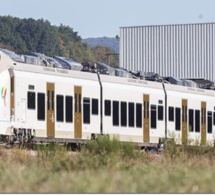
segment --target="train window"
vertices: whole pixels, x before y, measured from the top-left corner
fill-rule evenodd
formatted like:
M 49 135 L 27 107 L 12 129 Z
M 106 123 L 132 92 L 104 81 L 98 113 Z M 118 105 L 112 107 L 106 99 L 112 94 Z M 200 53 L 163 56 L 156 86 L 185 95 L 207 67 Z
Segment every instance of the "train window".
M 200 132 L 200 110 L 195 110 L 195 132 Z
M 158 109 L 158 120 L 163 120 L 163 106 L 160 106 L 159 104 Z
M 117 101 L 113 101 L 113 126 L 119 126 L 119 102 Z
M 187 106 L 183 106 L 185 107 L 185 114 L 184 112 L 185 116 L 185 121 L 183 121 L 187 123 Z
M 98 99 L 92 99 L 92 114 L 94 115 L 98 115 Z
M 79 103 L 79 113 L 81 113 L 81 94 L 79 94 L 78 98 L 79 96 L 79 101 L 78 99 Z
M 185 122 L 184 111 L 185 113 L 185 106 L 182 106 L 182 122 Z
M 141 128 L 142 126 L 142 104 L 137 103 L 136 106 L 136 127 L 137 127 Z
M 193 109 L 189 109 L 188 113 L 189 111 L 189 127 L 188 128 L 190 132 L 193 132 L 194 130 L 194 110 Z
M 161 104 L 164 102 L 162 100 L 158 100 L 158 103 Z
M 144 110 L 143 108 L 144 115 L 144 119 L 148 118 L 147 117 L 146 112 L 147 107 L 146 106 L 146 101 L 144 101 Z
M 47 105 L 47 109 L 50 110 L 50 91 L 48 90 Z
M 207 120 L 208 118 L 207 123 L 208 124 L 207 127 L 208 127 L 207 131 L 208 133 L 212 133 L 212 112 L 208 111 L 207 115 L 208 113 L 208 117 Z
M 169 121 L 174 121 L 174 107 L 169 107 Z
M 90 98 L 83 98 L 83 122 L 86 124 L 90 124 Z
M 149 119 L 149 101 L 147 101 L 147 117 L 145 118 Z
M 37 96 L 37 119 L 40 120 L 45 120 L 45 94 L 43 93 L 38 93 Z
M 77 113 L 77 94 L 75 94 L 75 113 Z
M 157 121 L 157 116 L 156 118 L 157 114 L 156 105 L 151 105 L 151 127 L 152 129 L 156 129 L 157 123 L 156 125 Z
M 64 99 L 63 95 L 57 95 L 57 121 L 59 122 L 63 122 L 64 120 Z
M 66 122 L 73 122 L 73 97 L 71 96 L 66 96 Z
M 28 95 L 28 109 L 35 109 L 35 92 L 28 92 L 27 97 Z
M 125 102 L 121 102 L 121 126 L 126 127 L 127 125 L 127 103 Z
M 175 125 L 175 129 L 180 131 L 181 129 L 181 109 L 179 108 L 175 108 L 175 116 L 176 120 Z
M 28 88 L 30 90 L 34 90 L 34 85 L 29 85 Z
M 204 124 L 206 124 L 206 108 L 204 108 Z
M 129 127 L 134 127 L 134 103 L 129 102 L 129 108 L 128 106 L 129 110 Z
M 215 127 L 215 112 L 213 112 L 213 124 Z
M 52 110 L 54 110 L 54 91 L 52 91 Z
M 105 100 L 105 116 L 111 116 L 111 101 L 109 100 Z

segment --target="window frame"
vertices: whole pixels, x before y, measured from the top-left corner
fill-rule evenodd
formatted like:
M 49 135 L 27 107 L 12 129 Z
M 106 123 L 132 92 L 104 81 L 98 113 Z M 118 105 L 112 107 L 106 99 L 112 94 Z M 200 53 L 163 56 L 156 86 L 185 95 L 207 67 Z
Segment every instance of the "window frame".
M 58 94 L 56 96 L 56 121 L 58 122 L 62 122 L 63 124 L 64 120 L 64 95 Z M 50 109 L 53 109 L 53 105 L 51 106 L 52 108 Z M 61 100 L 61 102 L 58 101 Z
M 89 125 L 91 122 L 91 115 L 90 117 L 91 113 L 91 109 L 90 98 L 88 97 L 83 97 L 83 124 L 85 124 Z
M 112 103 L 112 107 L 113 107 L 112 111 L 112 115 L 113 117 L 112 118 L 113 126 L 119 126 L 119 101 L 114 100 Z
M 112 104 L 111 100 L 105 100 L 104 103 L 104 115 L 107 116 L 111 116 L 111 110 L 112 112 L 111 108 Z M 108 104 L 107 105 L 107 103 L 108 103 Z
M 66 95 L 65 98 L 65 122 L 68 123 L 73 123 L 73 96 Z M 71 105 L 67 105 L 70 104 L 68 102 L 70 99 L 71 103 L 70 101 Z M 71 109 L 69 109 L 70 106 Z M 70 118 L 67 117 L 71 116 L 70 117 Z
M 92 113 L 91 111 L 92 115 L 98 115 L 99 113 L 99 100 L 95 98 L 92 98 L 91 103 L 92 101 Z
M 200 133 L 201 131 L 201 110 L 195 110 L 195 133 Z M 199 116 L 198 121 L 199 122 L 198 124 L 196 118 L 197 120 L 197 112 Z M 199 128 L 197 132 L 197 127 L 199 127 Z
M 129 102 L 128 105 L 128 126 L 131 127 L 135 127 L 135 103 L 133 102 Z
M 207 111 L 207 133 L 212 134 L 213 130 L 213 118 L 212 111 Z
M 164 106 L 162 105 L 158 105 L 158 121 L 163 121 L 164 119 Z M 161 108 L 162 110 L 163 111 L 160 110 Z M 161 112 L 162 112 L 162 113 L 161 114 Z
M 40 121 L 45 121 L 46 119 L 46 108 L 45 101 L 46 103 L 45 97 L 45 93 L 38 92 L 37 95 L 37 120 Z M 39 111 L 41 111 L 40 107 L 41 109 L 40 104 L 41 106 L 41 101 L 38 100 L 40 99 L 39 96 L 41 96 L 42 95 L 44 99 L 43 104 L 42 108 L 43 106 L 42 115 L 44 117 L 38 117 L 41 116 L 41 112 Z
M 173 106 L 169 106 L 168 109 L 168 121 L 170 122 L 174 122 L 174 107 Z
M 136 103 L 136 127 L 138 128 L 142 128 L 142 124 L 143 118 L 142 114 L 143 114 L 142 108 L 142 104 L 140 103 Z
M 213 126 L 215 126 L 215 110 L 213 113 Z
M 120 123 L 121 121 L 120 125 L 121 123 L 121 127 L 127 127 L 127 109 L 128 111 L 127 106 L 127 102 L 123 101 L 120 102 L 120 107 L 121 117 L 120 117 L 121 119 Z
M 181 117 L 182 117 L 181 114 L 182 116 L 181 109 L 180 107 L 175 107 L 175 130 L 177 131 L 181 131 L 181 124 L 182 122 Z
M 27 106 L 28 110 L 35 110 L 36 108 L 36 93 L 33 91 L 28 91 L 27 94 Z M 33 99 L 32 96 L 29 95 L 33 95 Z M 33 104 L 32 101 L 29 100 L 33 100 Z
M 150 107 L 150 117 L 151 121 L 150 119 L 150 125 L 151 129 L 157 129 L 157 105 L 153 104 L 151 104 Z

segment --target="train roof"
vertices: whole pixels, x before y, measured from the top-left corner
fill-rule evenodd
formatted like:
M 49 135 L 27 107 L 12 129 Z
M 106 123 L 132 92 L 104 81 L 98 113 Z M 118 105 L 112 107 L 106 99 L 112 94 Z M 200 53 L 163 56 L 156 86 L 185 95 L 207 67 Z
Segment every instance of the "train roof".
M 149 73 L 139 71 L 133 72 L 120 68 L 112 67 L 106 64 L 97 62 L 97 63 L 90 62 L 80 63 L 76 62 L 72 59 L 67 58 L 59 56 L 55 56 L 51 57 L 40 53 L 32 52 L 25 54 L 20 55 L 13 52 L 9 50 L 0 48 L 0 72 L 10 68 L 21 71 L 32 72 L 43 74 L 56 75 L 67 77 L 79 78 L 93 80 L 97 80 L 97 75 L 91 73 L 99 73 L 104 81 L 116 83 L 122 83 L 130 85 L 144 85 L 148 87 L 150 83 L 150 87 L 161 88 L 161 83 L 172 84 L 167 88 L 175 90 L 175 85 L 177 85 L 177 89 L 181 89 L 182 91 L 186 88 L 188 92 L 199 92 L 204 93 L 205 89 L 209 89 L 214 92 L 215 86 L 214 82 L 202 78 L 196 79 L 191 78 L 189 79 L 183 79 L 171 77 L 162 77 L 156 73 L 148 72 Z

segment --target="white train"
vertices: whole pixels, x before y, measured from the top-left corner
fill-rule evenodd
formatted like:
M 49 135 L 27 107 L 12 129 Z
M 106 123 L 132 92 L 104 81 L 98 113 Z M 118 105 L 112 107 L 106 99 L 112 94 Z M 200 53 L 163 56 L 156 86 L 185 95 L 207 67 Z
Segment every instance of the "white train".
M 133 78 L 126 71 L 117 71 L 127 75 L 125 77 L 119 76 L 110 76 L 118 70 L 106 66 L 105 72 L 109 71 L 109 75 L 101 73 L 105 69 L 99 69 L 99 63 L 93 73 L 79 70 L 84 70 L 80 64 L 72 62 L 65 58 L 56 57 L 52 58 L 34 53 L 34 57 L 25 55 L 20 56 L 10 51 L 1 49 L 0 54 L 0 133 L 2 142 L 8 142 L 12 143 L 16 142 L 47 141 L 54 141 L 71 143 L 84 141 L 92 138 L 99 134 L 107 134 L 111 136 L 117 135 L 121 141 L 130 141 L 144 145 L 151 144 L 158 144 L 162 138 L 170 138 L 174 137 L 178 143 L 187 143 L 188 140 L 195 144 L 199 143 L 203 145 L 214 142 L 215 128 L 215 91 L 211 90 L 194 87 L 176 85 L 165 82 L 158 82 L 146 80 L 140 78 Z

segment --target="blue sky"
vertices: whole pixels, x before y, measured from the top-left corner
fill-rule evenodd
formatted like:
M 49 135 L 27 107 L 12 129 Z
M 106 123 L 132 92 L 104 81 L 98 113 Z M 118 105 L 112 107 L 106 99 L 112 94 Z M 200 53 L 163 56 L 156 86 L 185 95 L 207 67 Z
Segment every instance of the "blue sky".
M 21 18 L 47 19 L 54 25 L 58 25 L 63 24 L 72 27 L 82 38 L 93 37 L 100 37 L 104 36 L 111 37 L 115 37 L 119 32 L 119 27 L 124 26 L 139 26 L 146 25 L 175 24 L 192 23 L 215 22 L 215 0 L 0 0 L 0 16 L 9 15 Z

